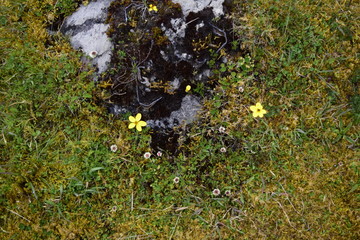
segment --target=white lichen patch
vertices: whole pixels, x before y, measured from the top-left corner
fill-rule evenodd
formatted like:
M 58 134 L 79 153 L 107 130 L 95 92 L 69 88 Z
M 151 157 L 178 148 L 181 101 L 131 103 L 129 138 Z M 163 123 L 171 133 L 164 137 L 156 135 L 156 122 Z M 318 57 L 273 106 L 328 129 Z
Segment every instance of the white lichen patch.
M 167 28 L 162 24 L 161 28 L 162 30 L 168 38 L 170 42 L 174 43 L 173 44 L 180 39 L 185 37 L 186 26 L 187 26 L 183 18 L 177 18 L 175 19 L 171 19 L 170 22 L 172 26 L 171 28 Z
M 200 23 L 195 26 L 197 32 L 198 30 L 199 32 L 199 28 L 200 30 L 203 26 L 204 28 L 204 23 L 202 20 L 201 23 Z
M 107 15 L 107 10 L 113 0 L 99 0 L 90 3 L 86 6 L 82 5 L 79 9 L 65 20 L 62 30 L 65 34 L 69 36 L 71 45 L 76 49 L 81 49 L 84 53 L 85 56 L 91 56 L 91 61 L 93 65 L 98 67 L 98 72 L 101 73 L 107 70 L 107 66 L 111 59 L 111 52 L 113 45 L 108 37 L 106 33 L 110 25 L 104 23 Z M 96 55 L 92 54 L 96 51 Z
M 82 5 L 77 11 L 67 18 L 66 23 L 69 26 L 78 26 L 83 24 L 88 20 L 92 20 L 105 21 L 107 12 L 107 9 L 110 5 L 113 0 L 99 0 L 97 1 L 91 2 L 87 5 Z
M 169 91 L 172 92 L 173 92 L 178 89 L 179 89 L 180 85 L 180 80 L 178 78 L 174 78 L 173 81 L 170 82 L 170 87 L 171 87 Z
M 177 3 L 181 5 L 182 11 L 185 16 L 186 16 L 191 12 L 192 12 L 196 13 L 201 11 L 208 7 L 212 8 L 215 17 L 218 17 L 224 14 L 223 10 L 223 6 L 224 0 L 171 0 L 175 3 Z
M 83 52 L 88 54 L 95 51 L 97 52 L 97 57 L 94 58 L 93 63 L 97 65 L 100 73 L 106 70 L 106 62 L 110 61 L 110 52 L 112 44 L 108 37 L 107 38 L 106 32 L 109 26 L 106 24 L 94 24 L 89 30 L 80 32 L 70 38 L 70 42 L 75 49 L 82 49 Z
M 180 124 L 188 124 L 194 121 L 199 113 L 202 107 L 199 101 L 195 96 L 191 95 L 186 95 L 182 100 L 181 107 L 177 110 L 172 112 L 170 116 L 170 117 L 162 119 L 156 120 L 149 120 L 147 121 L 147 125 L 152 128 L 156 127 L 161 128 L 172 128 Z
M 182 124 L 187 124 L 193 122 L 201 109 L 201 105 L 198 99 L 194 96 L 190 95 L 187 95 L 183 98 L 180 109 L 171 113 L 170 118 L 171 119 L 178 119 L 181 125 Z

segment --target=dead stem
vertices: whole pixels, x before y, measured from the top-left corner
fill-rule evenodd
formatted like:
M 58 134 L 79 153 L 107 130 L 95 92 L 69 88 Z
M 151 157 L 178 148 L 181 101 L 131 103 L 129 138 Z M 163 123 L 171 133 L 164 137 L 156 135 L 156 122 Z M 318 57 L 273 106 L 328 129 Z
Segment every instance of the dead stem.
M 12 210 L 6 208 L 7 210 L 16 215 L 27 221 L 27 222 L 31 222 L 31 221 L 23 216 Z
M 227 43 L 228 43 L 228 40 L 226 32 L 224 30 L 220 29 L 214 25 L 210 23 L 209 23 L 214 29 L 218 31 L 217 33 L 214 33 L 220 36 L 223 36 L 225 39 L 225 41 L 216 52 L 217 53 L 223 48 L 224 48 Z

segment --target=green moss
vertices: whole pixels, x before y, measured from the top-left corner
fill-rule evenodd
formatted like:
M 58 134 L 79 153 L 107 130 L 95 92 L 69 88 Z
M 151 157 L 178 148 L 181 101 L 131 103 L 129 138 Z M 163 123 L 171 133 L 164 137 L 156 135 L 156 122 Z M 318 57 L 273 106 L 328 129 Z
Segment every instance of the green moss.
M 140 134 L 127 130 L 127 122 L 109 115 L 96 103 L 104 98 L 103 87 L 92 83 L 90 69 L 79 62 L 79 56 L 61 36 L 48 37 L 45 28 L 50 13 L 55 19 L 73 11 L 79 1 L 58 1 L 58 8 L 54 8 L 51 1 L 5 1 L 2 5 L 6 17 L 1 19 L 2 57 L 0 91 L 0 220 L 0 239 L 114 239 L 135 236 L 140 238 L 209 239 L 290 239 L 321 239 L 325 238 L 356 239 L 358 226 L 359 176 L 358 77 L 358 60 L 354 46 L 359 41 L 358 30 L 359 22 L 355 17 L 359 7 L 353 2 L 324 1 L 320 3 L 311 1 L 241 1 L 238 6 L 242 15 L 235 13 L 233 18 L 241 37 L 239 44 L 250 53 L 254 66 L 247 70 L 236 65 L 240 58 L 233 59 L 218 69 L 213 96 L 204 102 L 204 112 L 196 124 L 178 129 L 180 154 L 175 156 L 163 151 L 162 157 L 143 158 L 144 152 L 149 151 L 149 129 Z M 253 119 L 249 107 L 260 101 L 268 112 L 263 119 Z M 222 195 L 215 197 L 212 193 L 213 188 L 220 188 Z M 115 154 L 108 148 L 114 143 L 119 147 Z M 219 126 L 225 127 L 225 133 L 219 133 Z M 231 190 L 231 196 L 224 196 L 225 190 Z M 175 177 L 181 178 L 178 184 L 173 183 Z M 222 147 L 226 147 L 226 153 L 219 152 Z

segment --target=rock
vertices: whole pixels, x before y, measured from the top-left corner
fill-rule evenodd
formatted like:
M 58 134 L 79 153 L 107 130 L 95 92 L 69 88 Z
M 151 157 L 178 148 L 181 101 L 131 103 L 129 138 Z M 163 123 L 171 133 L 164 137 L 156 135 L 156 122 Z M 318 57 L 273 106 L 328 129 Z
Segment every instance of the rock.
M 109 24 L 104 24 L 106 20 L 108 8 L 113 0 L 100 0 L 89 3 L 87 6 L 82 5 L 78 10 L 66 19 L 61 29 L 61 32 L 70 37 L 70 42 L 75 49 L 81 49 L 87 57 L 93 52 L 97 52 L 96 56 L 91 59 L 92 64 L 98 68 L 98 73 L 101 73 L 107 70 L 108 64 L 111 59 L 111 52 L 113 45 L 108 37 L 106 33 L 109 27 Z
M 196 13 L 201 11 L 208 7 L 212 8 L 213 13 L 215 17 L 218 17 L 224 14 L 223 7 L 224 0 L 171 0 L 175 3 L 177 3 L 181 5 L 182 11 L 185 17 L 191 12 Z
M 202 107 L 198 98 L 192 95 L 186 95 L 182 100 L 180 109 L 179 109 L 175 111 L 171 112 L 170 117 L 166 117 L 158 120 L 148 120 L 147 123 L 149 127 L 154 128 L 167 129 L 172 128 L 179 125 L 180 124 L 188 124 L 194 121 Z
M 141 1 L 132 1 L 124 5 L 121 1 L 109 0 L 98 0 L 90 2 L 87 6 L 82 5 L 77 11 L 66 19 L 61 29 L 63 33 L 69 36 L 72 46 L 83 51 L 85 61 L 91 61 L 98 69 L 98 73 L 104 73 L 109 67 L 117 71 L 110 71 L 102 76 L 106 82 L 110 77 L 113 82 L 109 107 L 109 111 L 116 115 L 128 112 L 141 112 L 150 127 L 157 129 L 171 129 L 180 124 L 188 124 L 195 120 L 201 108 L 200 97 L 190 92 L 185 92 L 185 86 L 191 85 L 195 87 L 197 83 L 206 84 L 212 74 L 207 62 L 211 59 L 210 50 L 214 53 L 223 48 L 229 48 L 230 42 L 227 37 L 232 24 L 223 17 L 224 13 L 224 0 L 171 0 L 180 5 L 181 9 L 170 2 L 158 2 L 157 7 L 162 11 L 154 12 L 149 12 L 146 3 Z M 108 14 L 111 27 L 105 23 Z M 110 38 L 106 35 L 109 31 Z
M 84 24 L 87 21 L 105 22 L 107 14 L 107 10 L 113 0 L 96 0 L 98 1 L 91 2 L 87 5 L 82 5 L 77 11 L 67 18 L 65 25 L 66 27 L 73 26 L 80 26 Z
M 115 87 L 112 88 L 109 109 L 113 113 L 121 113 L 120 109 L 126 108 L 134 114 L 140 111 L 149 126 L 159 132 L 165 132 L 180 124 L 189 124 L 195 120 L 201 108 L 201 98 L 195 90 L 199 86 L 206 86 L 212 74 L 208 61 L 213 58 L 212 53 L 217 53 L 222 49 L 228 51 L 231 47 L 231 21 L 224 17 L 223 0 L 204 1 L 186 0 L 187 1 L 173 0 L 174 3 L 179 3 L 182 9 L 171 3 L 164 1 L 157 4 L 158 12 L 149 12 L 146 5 L 142 2 L 122 4 L 118 2 L 113 3 L 109 9 L 111 29 L 109 33 L 114 43 L 114 52 L 122 54 L 113 54 L 110 68 L 117 71 L 104 76 L 105 81 L 111 78 Z M 194 90 L 190 92 L 184 91 L 189 84 Z M 215 16 L 220 18 L 214 21 Z

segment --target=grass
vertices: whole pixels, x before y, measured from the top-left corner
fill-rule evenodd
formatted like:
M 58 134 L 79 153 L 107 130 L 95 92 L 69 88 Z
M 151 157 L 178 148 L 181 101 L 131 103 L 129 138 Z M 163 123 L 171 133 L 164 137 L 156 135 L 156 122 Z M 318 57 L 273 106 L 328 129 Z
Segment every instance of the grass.
M 80 1 L 59 0 L 55 8 L 51 0 L 41 1 L 1 0 L 1 9 L 4 14 L 1 18 L 0 147 L 0 239 L 188 239 L 192 238 L 203 239 L 359 239 L 359 121 L 360 117 L 359 76 L 359 4 L 354 1 L 265 0 L 239 1 L 233 17 L 236 32 L 241 36 L 240 42 L 255 65 L 248 68 L 234 68 L 231 62 L 217 71 L 219 80 L 212 97 L 204 100 L 204 112 L 196 124 L 178 130 L 181 155 L 175 156 L 164 152 L 161 158 L 148 146 L 151 140 L 148 129 L 139 134 L 127 129 L 128 122 L 111 116 L 97 103 L 104 95 L 102 88 L 92 83 L 92 70 L 79 62 L 80 54 L 73 51 L 67 41 L 60 35 L 48 36 L 45 26 L 72 12 Z M 264 118 L 253 118 L 248 108 L 260 101 L 268 112 Z M 144 159 L 143 154 L 148 151 L 154 154 L 150 159 Z M 215 187 L 221 190 L 221 196 L 212 196 Z M 113 143 L 119 148 L 115 154 L 109 150 Z M 226 127 L 225 133 L 218 133 L 219 126 Z M 223 195 L 226 190 L 231 190 L 231 196 Z M 178 184 L 173 183 L 175 177 L 181 178 Z M 226 148 L 226 153 L 219 152 L 222 147 Z M 233 58 L 234 63 L 242 60 Z

